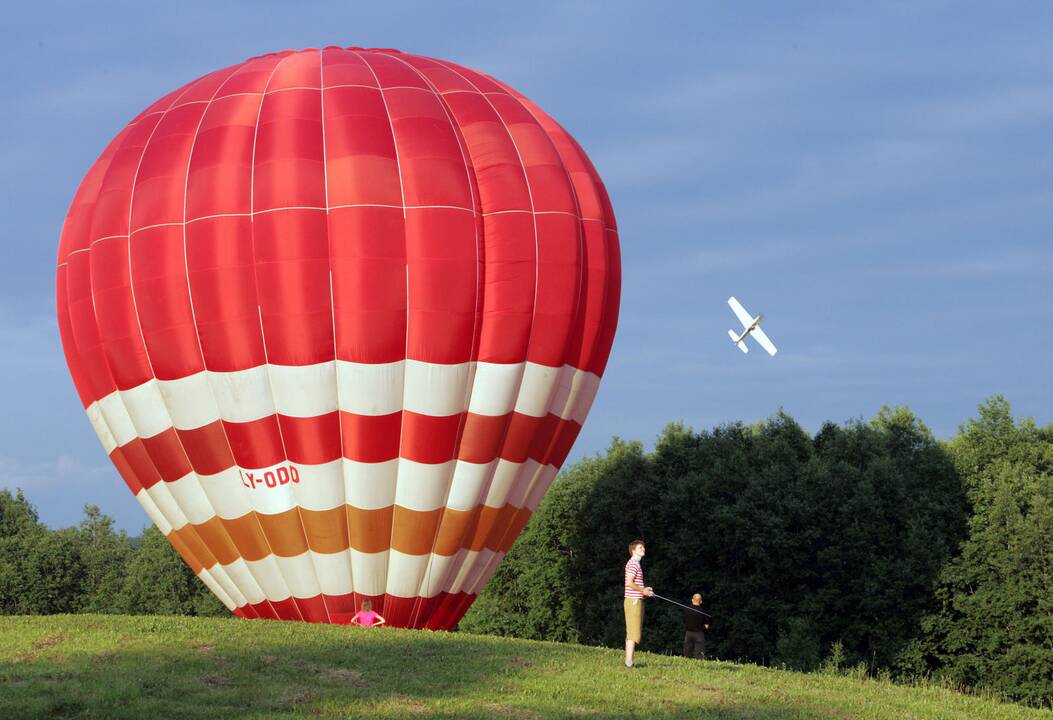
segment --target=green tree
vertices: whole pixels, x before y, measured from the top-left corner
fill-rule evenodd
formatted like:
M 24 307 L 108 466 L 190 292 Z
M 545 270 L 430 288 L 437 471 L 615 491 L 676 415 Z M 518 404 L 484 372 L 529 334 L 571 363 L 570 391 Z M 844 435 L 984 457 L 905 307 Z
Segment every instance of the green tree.
M 925 619 L 922 636 L 901 658 L 902 668 L 916 673 L 931 672 L 965 686 L 991 689 L 1013 699 L 1037 705 L 1053 706 L 1053 426 L 1038 428 L 1032 420 L 1014 421 L 1007 399 L 997 395 L 980 406 L 978 417 L 967 422 L 949 446 L 955 461 L 966 482 L 971 511 L 967 538 L 958 557 L 943 570 L 936 591 L 940 609 Z
M 538 509 L 489 582 L 487 588 L 459 625 L 466 631 L 595 644 L 609 640 L 611 614 L 620 606 L 621 596 L 612 585 L 609 575 L 621 572 L 618 558 L 625 554 L 626 534 L 636 538 L 641 532 L 637 518 L 619 513 L 613 526 L 603 528 L 601 520 L 612 518 L 607 502 L 616 507 L 632 502 L 625 497 L 647 487 L 647 466 L 642 445 L 614 439 L 606 455 L 587 458 L 566 469 L 555 482 Z M 595 557 L 610 557 L 609 564 L 596 567 Z
M 26 546 L 24 583 L 21 590 L 22 605 L 17 612 L 37 614 L 75 613 L 81 611 L 86 576 L 81 556 L 83 540 L 79 532 L 72 527 L 59 530 L 36 533 L 27 538 Z
M 815 572 L 811 582 L 810 616 L 822 631 L 821 638 L 824 648 L 840 641 L 847 664 L 866 663 L 872 670 L 889 667 L 919 630 L 922 616 L 935 608 L 931 589 L 943 565 L 952 557 L 964 533 L 965 503 L 963 487 L 948 453 L 908 408 L 884 409 L 868 423 L 856 422 L 840 426 L 828 424 L 816 435 L 817 462 L 811 467 L 812 478 L 802 501 L 809 510 Z
M 132 553 L 131 544 L 125 532 L 115 532 L 112 518 L 101 513 L 96 505 L 86 505 L 84 509 L 85 516 L 78 528 L 82 540 L 81 557 L 84 568 L 83 597 L 81 607 L 84 612 L 110 613 L 118 611 L 116 605 L 125 580 L 125 576 Z
M 173 549 L 163 534 L 153 527 L 144 530 L 138 549 L 129 562 L 123 585 L 115 603 L 115 611 L 129 614 L 212 615 L 224 616 L 229 614 L 226 608 L 213 596 Z
M 37 538 L 48 531 L 40 522 L 35 509 L 25 497 L 21 489 L 14 493 L 6 489 L 0 491 L 0 614 L 12 614 L 28 612 L 24 590 L 27 583 L 27 558 L 29 546 L 35 543 Z
M 707 644 L 716 656 L 811 669 L 819 663 L 823 649 L 840 640 L 847 661 L 887 667 L 917 630 L 921 615 L 932 608 L 931 587 L 943 561 L 950 557 L 963 531 L 964 495 L 951 459 L 909 409 L 885 410 L 870 423 L 828 424 L 813 438 L 783 412 L 751 427 L 735 424 L 697 433 L 677 423 L 667 426 L 649 454 L 637 443 L 614 442 L 606 455 L 580 461 L 563 472 L 462 625 L 465 629 L 618 646 L 624 638 L 620 620 L 621 574 L 629 540 L 638 537 L 646 541 L 645 580 L 662 595 L 683 601 L 700 590 L 713 620 Z M 684 628 L 680 609 L 652 600 L 648 602 L 644 648 L 678 653 Z
M 38 515 L 20 490 L 14 495 L 5 490 L 0 492 L 0 611 L 6 614 L 47 614 L 80 611 L 84 581 L 84 574 L 81 557 L 82 541 L 79 533 L 72 529 L 52 531 L 39 522 Z

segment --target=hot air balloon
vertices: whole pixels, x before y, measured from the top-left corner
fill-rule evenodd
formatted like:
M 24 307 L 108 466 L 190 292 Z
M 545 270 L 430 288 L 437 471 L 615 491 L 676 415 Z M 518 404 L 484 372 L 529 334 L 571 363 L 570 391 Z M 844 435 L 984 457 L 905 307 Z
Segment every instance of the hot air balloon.
M 615 335 L 620 289 L 620 259 L 614 216 L 599 175 L 574 139 L 530 100 L 490 76 L 450 62 L 384 49 L 326 47 L 259 56 L 201 77 L 152 103 L 117 135 L 85 175 L 66 218 L 58 251 L 57 308 L 63 348 L 77 392 L 108 455 L 150 518 L 207 587 L 238 617 L 343 622 L 367 599 L 396 626 L 452 629 L 492 574 L 563 464 L 593 402 Z

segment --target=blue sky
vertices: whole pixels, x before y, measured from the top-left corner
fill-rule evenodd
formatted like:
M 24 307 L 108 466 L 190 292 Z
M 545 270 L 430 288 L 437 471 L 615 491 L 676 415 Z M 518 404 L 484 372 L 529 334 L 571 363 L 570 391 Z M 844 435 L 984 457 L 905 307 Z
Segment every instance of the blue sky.
M 0 487 L 21 487 L 52 527 L 76 523 L 85 502 L 95 502 L 133 533 L 148 521 L 108 462 L 81 409 L 64 364 L 54 319 L 54 260 L 61 223 L 78 182 L 110 137 L 158 96 L 209 71 L 264 52 L 331 44 L 388 47 L 454 60 L 493 74 L 532 98 L 569 129 L 593 158 L 611 193 L 621 232 L 624 282 L 621 323 L 601 393 L 570 459 L 605 449 L 612 435 L 650 441 L 672 419 L 700 428 L 734 420 L 755 421 L 783 408 L 813 432 L 825 421 L 871 417 L 884 404 L 909 404 L 939 437 L 949 437 L 987 395 L 1004 393 L 1019 414 L 1052 421 L 1053 257 L 1053 46 L 1048 42 L 1053 10 L 1049 3 L 775 3 L 745 7 L 739 3 L 631 3 L 391 3 L 214 3 L 23 3 L 5 11 L 0 59 L 8 74 L 0 117 L 0 200 L 5 263 L 0 292 Z M 743 357 L 725 337 L 735 320 L 724 302 L 732 293 L 767 318 L 765 327 L 781 349 L 776 359 L 755 351 Z

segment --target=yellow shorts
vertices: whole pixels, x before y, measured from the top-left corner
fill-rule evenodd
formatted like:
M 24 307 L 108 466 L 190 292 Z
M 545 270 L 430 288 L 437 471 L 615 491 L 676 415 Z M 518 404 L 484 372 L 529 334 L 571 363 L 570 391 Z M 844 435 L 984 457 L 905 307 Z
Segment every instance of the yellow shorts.
M 630 598 L 626 597 L 624 600 L 624 607 L 626 630 L 626 640 L 639 643 L 641 639 L 644 601 L 640 598 Z

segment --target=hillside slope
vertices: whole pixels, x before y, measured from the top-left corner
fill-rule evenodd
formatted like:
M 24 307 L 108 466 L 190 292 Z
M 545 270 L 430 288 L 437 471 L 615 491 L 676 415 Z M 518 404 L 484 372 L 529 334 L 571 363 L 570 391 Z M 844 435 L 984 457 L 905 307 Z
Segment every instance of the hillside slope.
M 1053 720 L 1053 712 L 1000 704 L 933 688 L 903 688 L 880 682 L 778 671 L 747 665 L 698 661 L 641 653 L 636 670 L 623 669 L 619 651 L 473 635 L 202 618 L 80 615 L 0 618 L 0 718 L 239 718 L 396 718 L 417 716 L 447 718 L 718 718 L 759 720 L 969 718 Z

